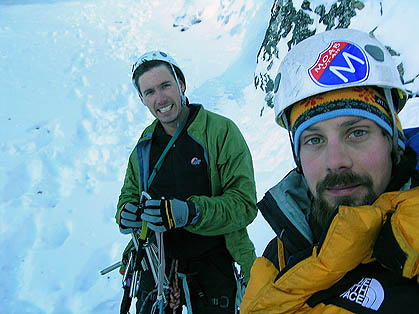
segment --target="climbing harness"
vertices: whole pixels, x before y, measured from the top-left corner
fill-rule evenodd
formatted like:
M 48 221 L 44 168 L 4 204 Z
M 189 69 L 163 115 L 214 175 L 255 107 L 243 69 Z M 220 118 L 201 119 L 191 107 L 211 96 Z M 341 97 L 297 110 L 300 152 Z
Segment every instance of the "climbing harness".
M 152 313 L 163 313 L 164 309 L 168 303 L 166 294 L 169 294 L 169 281 L 165 272 L 165 259 L 164 252 L 163 233 L 159 232 L 155 232 L 155 236 L 157 245 L 151 242 L 148 232 L 147 222 L 143 221 L 142 227 L 136 230 L 131 233 L 133 248 L 129 249 L 125 263 L 122 261 L 114 264 L 101 271 L 102 276 L 103 275 L 115 269 L 121 265 L 126 265 L 125 273 L 122 280 L 122 284 L 124 292 L 123 299 L 121 303 L 121 314 L 127 314 L 131 305 L 132 299 L 137 296 L 142 271 L 150 269 L 157 288 L 157 298 L 152 307 Z M 156 175 L 160 169 L 166 155 L 177 139 L 185 127 L 188 120 L 190 111 L 188 110 L 185 118 L 165 148 L 159 159 L 155 165 L 150 176 L 147 181 L 147 185 L 141 195 L 139 205 L 140 212 L 142 212 L 142 207 L 146 199 L 151 199 L 147 191 Z M 146 297 L 145 302 L 151 299 L 151 295 Z M 147 261 L 143 259 L 146 257 Z

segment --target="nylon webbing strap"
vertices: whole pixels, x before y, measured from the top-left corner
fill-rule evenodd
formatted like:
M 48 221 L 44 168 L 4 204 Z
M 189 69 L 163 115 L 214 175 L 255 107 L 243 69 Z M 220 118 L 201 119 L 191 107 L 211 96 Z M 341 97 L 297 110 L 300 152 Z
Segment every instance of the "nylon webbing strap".
M 154 167 L 152 172 L 147 182 L 147 186 L 145 190 L 143 191 L 148 191 L 149 186 L 150 187 L 153 180 L 157 173 L 160 169 L 165 157 L 169 150 L 177 139 L 184 128 L 188 120 L 190 111 L 188 110 L 187 114 L 181 125 L 176 131 L 162 153 Z M 146 222 L 142 220 L 142 225 L 140 237 L 141 240 L 145 240 L 147 236 L 148 227 Z
M 152 173 L 149 178 L 147 184 L 147 191 L 150 186 L 155 176 L 160 169 L 165 157 L 169 150 L 173 145 L 184 128 L 187 122 L 189 115 L 189 111 L 188 109 L 187 115 L 179 128 L 178 128 L 165 148 L 159 159 L 155 165 L 153 169 Z
M 192 308 L 190 298 L 190 293 L 186 274 L 178 272 L 178 277 L 182 280 L 182 284 L 185 296 L 187 311 L 188 314 L 192 314 Z
M 140 238 L 141 240 L 145 240 L 147 236 L 148 226 L 147 227 L 147 222 L 143 220 L 142 223 L 141 231 L 139 239 Z

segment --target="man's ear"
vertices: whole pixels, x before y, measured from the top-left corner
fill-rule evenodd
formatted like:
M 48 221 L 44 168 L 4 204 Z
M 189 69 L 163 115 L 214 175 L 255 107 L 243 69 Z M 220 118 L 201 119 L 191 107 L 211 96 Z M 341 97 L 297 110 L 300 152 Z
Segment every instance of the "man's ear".
M 179 82 L 181 86 L 182 93 L 184 94 L 186 90 L 186 86 L 183 81 L 179 80 Z
M 404 154 L 404 150 L 402 150 L 399 146 L 398 151 L 399 155 L 401 158 Z
M 139 93 L 138 95 L 140 99 L 144 106 L 147 106 L 142 95 Z
M 394 165 L 395 165 L 399 162 L 401 157 L 404 155 L 404 151 L 397 145 L 397 148 L 394 148 L 394 144 L 392 136 L 391 136 L 386 132 L 383 129 L 382 131 L 383 133 L 387 139 L 389 143 L 391 151 L 391 157 Z
M 393 140 L 392 136 L 391 136 L 383 129 L 381 129 L 381 131 L 383 135 L 387 140 L 390 146 L 390 148 L 393 152 L 394 150 L 393 144 Z

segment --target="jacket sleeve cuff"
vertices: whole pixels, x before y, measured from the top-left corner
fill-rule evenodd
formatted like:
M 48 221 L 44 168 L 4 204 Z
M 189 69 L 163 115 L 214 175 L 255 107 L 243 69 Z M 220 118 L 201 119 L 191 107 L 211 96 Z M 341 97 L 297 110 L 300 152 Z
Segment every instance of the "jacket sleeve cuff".
M 394 235 L 392 230 L 391 221 L 392 214 L 388 214 L 387 219 L 383 226 L 375 243 L 373 250 L 373 255 L 377 260 L 382 265 L 401 276 L 402 275 L 403 267 L 406 261 L 406 255 L 401 248 Z
M 375 244 L 374 249 L 374 257 L 384 266 L 396 273 L 406 278 L 412 278 L 418 275 L 419 251 L 413 247 L 406 237 L 409 233 L 405 228 L 405 224 L 409 224 L 414 225 L 415 217 L 410 217 L 409 221 L 405 221 L 408 215 L 402 215 L 401 211 L 400 209 L 391 215 L 388 215 L 387 220 L 383 227 Z
M 193 225 L 194 225 L 197 223 L 199 216 L 199 210 L 198 206 L 194 203 L 190 201 L 186 201 L 189 210 L 188 219 L 188 224 Z

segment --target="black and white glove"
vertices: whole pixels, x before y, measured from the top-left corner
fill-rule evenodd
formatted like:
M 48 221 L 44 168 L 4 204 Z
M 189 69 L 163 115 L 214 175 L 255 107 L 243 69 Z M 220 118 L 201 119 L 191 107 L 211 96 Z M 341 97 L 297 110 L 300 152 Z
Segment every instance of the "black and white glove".
M 175 228 L 179 228 L 196 223 L 199 213 L 197 206 L 192 202 L 186 201 L 181 201 L 176 199 L 166 200 L 167 199 L 155 200 L 151 199 L 145 201 L 143 214 L 141 215 L 141 219 L 148 222 L 148 227 L 155 232 L 164 232 Z
M 129 234 L 135 230 L 133 229 L 136 229 L 141 228 L 142 224 L 140 217 L 140 211 L 139 207 L 137 203 L 131 203 L 129 202 L 125 204 L 120 213 L 120 222 L 119 226 L 120 228 L 120 232 L 123 234 Z

